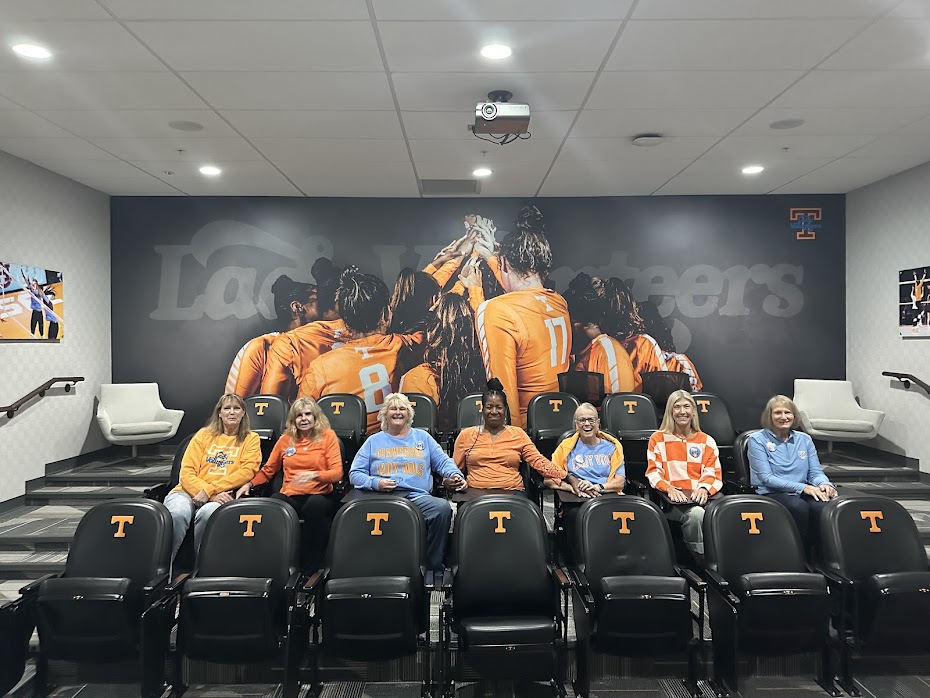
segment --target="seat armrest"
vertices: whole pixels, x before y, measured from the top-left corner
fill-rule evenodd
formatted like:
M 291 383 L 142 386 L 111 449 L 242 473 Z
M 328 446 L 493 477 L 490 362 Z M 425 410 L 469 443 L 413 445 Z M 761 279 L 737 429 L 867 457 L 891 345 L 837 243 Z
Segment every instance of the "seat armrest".
M 683 577 L 691 588 L 701 592 L 705 590 L 707 586 L 707 582 L 699 577 L 694 571 L 688 568 L 683 568 L 676 566 L 676 570 L 679 575 Z
M 738 480 L 724 478 L 723 482 L 724 486 L 728 493 L 737 494 L 755 494 L 757 490 L 756 486 L 747 484 Z
M 586 577 L 585 573 L 577 567 L 574 567 L 569 570 L 570 575 L 572 578 L 576 587 L 582 592 L 589 591 L 590 589 L 590 584 Z
M 167 421 L 173 424 L 180 422 L 184 415 L 184 410 L 169 409 L 161 406 L 155 410 L 156 421 Z
M 167 587 L 169 577 L 169 573 L 165 572 L 156 576 L 145 584 L 142 590 L 143 594 L 147 596 L 156 590 L 162 587 Z
M 303 585 L 302 591 L 307 592 L 313 592 L 323 579 L 325 579 L 329 572 L 329 568 L 324 568 L 316 571 L 309 577 Z
M 845 577 L 834 571 L 824 568 L 815 566 L 812 570 L 816 573 L 822 574 L 826 579 L 828 583 L 843 588 L 851 588 L 855 586 L 855 582 Z
M 571 580 L 566 570 L 560 565 L 550 566 L 550 572 L 555 578 L 559 584 L 561 590 L 567 589 L 571 587 Z
M 300 581 L 303 575 L 300 571 L 294 571 L 290 576 L 286 583 L 285 588 L 285 592 L 289 594 L 297 590 L 300 585 Z
M 41 584 L 48 579 L 56 578 L 60 575 L 57 573 L 49 573 L 21 588 L 18 592 L 23 596 L 31 595 L 37 593 Z
M 143 497 L 150 500 L 158 501 L 163 503 L 170 491 L 168 483 L 163 483 L 144 490 Z
M 187 572 L 177 575 L 170 583 L 167 590 L 167 594 L 175 594 L 179 592 L 191 575 Z
M 705 572 L 706 577 L 710 585 L 724 592 L 729 592 L 729 582 L 723 578 L 715 571 L 706 567 Z
M 98 423 L 105 435 L 111 434 L 112 421 L 105 407 L 104 407 L 102 403 L 98 405 L 96 416 Z

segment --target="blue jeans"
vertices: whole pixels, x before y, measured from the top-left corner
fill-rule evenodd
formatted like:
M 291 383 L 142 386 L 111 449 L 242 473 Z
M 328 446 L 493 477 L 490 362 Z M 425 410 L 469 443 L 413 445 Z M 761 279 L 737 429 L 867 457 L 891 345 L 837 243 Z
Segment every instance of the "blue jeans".
M 209 518 L 220 505 L 216 502 L 209 502 L 197 508 L 192 497 L 183 491 L 170 492 L 165 499 L 164 504 L 171 514 L 173 525 L 173 542 L 171 559 L 173 561 L 185 537 L 193 518 L 194 524 L 194 538 L 195 556 L 199 550 L 206 524 Z
M 409 499 L 424 513 L 427 530 L 427 545 L 426 550 L 428 571 L 441 571 L 445 567 L 443 562 L 452 515 L 451 505 L 448 500 L 424 494 Z

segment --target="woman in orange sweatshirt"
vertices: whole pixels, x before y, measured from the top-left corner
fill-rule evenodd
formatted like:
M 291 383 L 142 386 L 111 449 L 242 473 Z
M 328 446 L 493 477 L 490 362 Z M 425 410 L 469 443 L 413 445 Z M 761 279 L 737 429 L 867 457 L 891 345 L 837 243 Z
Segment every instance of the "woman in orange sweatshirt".
M 492 377 L 482 396 L 483 425 L 465 428 L 455 440 L 453 456 L 455 463 L 467 475 L 468 488 L 512 490 L 514 494 L 526 496 L 524 485 L 519 469 L 521 461 L 526 461 L 528 465 L 542 474 L 544 478 L 561 480 L 567 475 L 566 471 L 556 466 L 540 453 L 523 429 L 506 424 L 506 416 L 508 409 L 507 399 L 500 381 Z
M 343 467 L 338 438 L 317 403 L 312 398 L 300 398 L 293 403 L 287 416 L 285 433 L 280 437 L 266 463 L 249 482 L 241 486 L 236 494 L 236 498 L 249 494 L 251 488 L 272 481 L 277 473 L 283 469 L 283 483 L 280 491 L 271 495 L 293 507 L 303 522 L 301 529 L 301 567 L 305 570 L 315 570 L 322 564 L 333 519 L 339 507 L 339 497 L 333 493 L 333 484 L 343 478 Z

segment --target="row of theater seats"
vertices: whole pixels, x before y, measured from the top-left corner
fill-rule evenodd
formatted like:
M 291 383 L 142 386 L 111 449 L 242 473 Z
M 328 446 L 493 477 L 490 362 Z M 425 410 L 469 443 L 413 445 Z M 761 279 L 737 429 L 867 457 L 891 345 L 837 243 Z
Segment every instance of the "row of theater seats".
M 822 513 L 823 568 L 809 569 L 793 519 L 783 506 L 770 498 L 740 494 L 710 503 L 704 519 L 706 566 L 704 578 L 675 565 L 667 519 L 653 503 L 637 497 L 598 498 L 583 505 L 577 527 L 578 560 L 568 570 L 553 562 L 541 510 L 524 499 L 502 495 L 479 496 L 460 510 L 453 535 L 453 562 L 441 577 L 424 573 L 425 525 L 420 510 L 405 499 L 387 494 L 353 501 L 340 510 L 334 522 L 326 567 L 308 579 L 296 571 L 298 523 L 292 508 L 271 499 L 240 500 L 223 506 L 210 518 L 194 573 L 169 580 L 171 521 L 164 506 L 146 499 L 113 501 L 95 506 L 79 523 L 63 575 L 50 575 L 23 588 L 21 599 L 1 609 L 0 690 L 9 690 L 21 676 L 29 635 L 39 625 L 38 695 L 46 691 L 50 658 L 91 664 L 138 660 L 143 696 L 160 695 L 166 685 L 165 664 L 171 630 L 177 622 L 175 673 L 167 679 L 178 696 L 184 690 L 183 659 L 230 664 L 273 662 L 284 666 L 284 696 L 297 696 L 304 675 L 312 696 L 320 695 L 322 656 L 364 661 L 394 660 L 420 653 L 423 695 L 451 695 L 462 677 L 548 681 L 563 695 L 567 670 L 568 602 L 572 601 L 576 640 L 575 693 L 588 696 L 593 653 L 633 656 L 687 655 L 687 691 L 697 697 L 706 600 L 713 635 L 713 687 L 718 697 L 737 690 L 737 656 L 820 652 L 819 684 L 832 696 L 842 695 L 834 683 L 833 654 L 840 653 L 840 685 L 853 695 L 852 652 L 930 653 L 930 574 L 919 534 L 908 512 L 890 498 L 861 495 L 834 499 Z M 430 595 L 440 593 L 440 642 L 434 645 L 428 632 Z M 698 595 L 698 610 L 692 610 L 692 591 Z

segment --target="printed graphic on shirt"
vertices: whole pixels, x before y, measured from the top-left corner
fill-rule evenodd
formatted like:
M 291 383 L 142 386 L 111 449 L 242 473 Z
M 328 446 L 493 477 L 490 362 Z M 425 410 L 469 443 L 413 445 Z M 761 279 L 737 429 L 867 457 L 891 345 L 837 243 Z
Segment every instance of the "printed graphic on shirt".
M 233 464 L 238 456 L 241 449 L 235 446 L 225 447 L 221 447 L 214 444 L 212 444 L 207 450 L 205 461 L 211 465 L 207 476 L 221 476 L 226 475 L 228 466 Z

